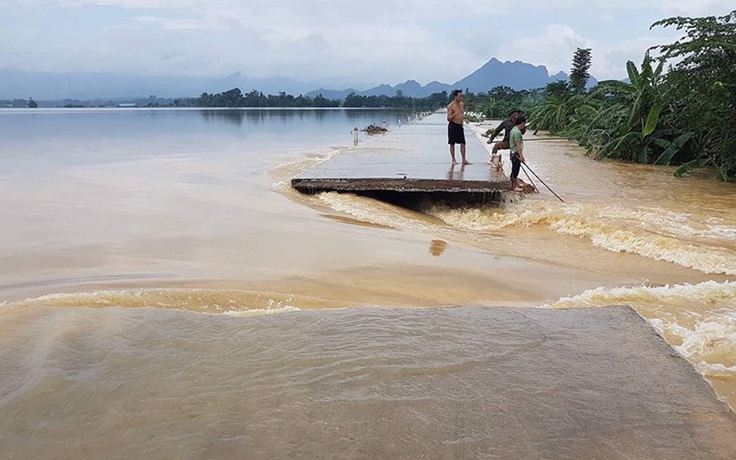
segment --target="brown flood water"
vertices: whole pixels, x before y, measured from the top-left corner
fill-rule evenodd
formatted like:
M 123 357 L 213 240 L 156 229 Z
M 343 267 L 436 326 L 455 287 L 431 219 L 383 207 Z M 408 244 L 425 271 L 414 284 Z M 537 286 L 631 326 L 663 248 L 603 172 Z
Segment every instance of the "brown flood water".
M 527 143 L 529 165 L 567 202 L 562 204 L 547 192 L 496 206 L 462 206 L 428 201 L 415 211 L 353 195 L 302 196 L 290 189 L 288 179 L 341 150 L 350 155 L 348 127 L 396 114 L 324 114 L 264 113 L 234 120 L 229 114 L 202 115 L 195 111 L 132 112 L 121 120 L 116 113 L 90 112 L 88 117 L 62 111 L 35 114 L 0 114 L 0 121 L 32 134 L 0 140 L 4 164 L 0 179 L 0 386 L 0 430 L 11 458 L 50 457 L 38 453 L 62 440 L 115 433 L 99 451 L 130 458 L 129 443 L 149 437 L 172 446 L 161 458 L 186 456 L 186 437 L 201 447 L 212 434 L 236 441 L 242 398 L 253 397 L 246 410 L 264 433 L 276 423 L 279 397 L 290 415 L 298 412 L 302 393 L 337 378 L 347 398 L 354 397 L 355 422 L 367 395 L 361 382 L 374 376 L 345 356 L 302 356 L 296 368 L 290 355 L 310 330 L 295 315 L 304 310 L 349 309 L 353 314 L 323 315 L 338 344 L 367 327 L 366 340 L 390 340 L 396 350 L 376 350 L 374 342 L 355 343 L 355 348 L 397 366 L 430 371 L 438 366 L 437 357 L 426 357 L 401 338 L 425 334 L 425 326 L 408 307 L 493 306 L 588 308 L 627 303 L 650 322 L 711 384 L 719 396 L 736 409 L 736 184 L 720 183 L 707 170 L 676 180 L 670 168 L 593 161 L 576 145 L 558 140 Z M 360 149 L 390 149 L 412 140 L 412 126 L 405 123 L 384 136 L 363 140 Z M 387 329 L 385 337 L 360 320 L 363 314 L 377 321 L 406 322 L 405 330 Z M 463 350 L 456 358 L 444 357 L 441 364 L 451 370 L 472 360 Z M 483 336 L 483 327 L 463 323 L 464 337 Z M 441 116 L 434 115 L 417 122 L 445 129 Z M 479 163 L 488 157 L 471 142 L 470 160 Z M 439 340 L 451 340 L 459 331 L 439 328 Z M 75 447 L 59 453 L 65 459 L 84 453 Z M 382 375 L 387 386 L 401 378 L 389 372 Z M 247 362 L 248 370 L 231 372 L 237 362 Z M 228 455 L 212 444 L 212 456 Z M 201 422 L 210 428 L 197 434 Z

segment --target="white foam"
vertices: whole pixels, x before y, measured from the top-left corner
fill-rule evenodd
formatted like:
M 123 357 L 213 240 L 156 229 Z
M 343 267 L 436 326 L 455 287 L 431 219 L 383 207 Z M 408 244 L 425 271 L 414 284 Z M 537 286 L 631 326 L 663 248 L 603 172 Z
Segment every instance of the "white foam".
M 409 229 L 421 232 L 428 232 L 432 226 L 426 224 L 421 221 L 419 216 L 408 216 L 409 212 L 396 207 L 392 205 L 375 200 L 350 194 L 342 194 L 335 192 L 321 193 L 318 198 L 324 203 L 336 211 L 344 213 L 363 221 L 398 229 Z
M 305 158 L 281 164 L 269 170 L 269 174 L 278 180 L 271 185 L 271 190 L 281 193 L 292 192 L 291 183 L 291 179 L 317 165 L 328 161 L 341 152 L 341 149 L 334 149 L 325 154 L 315 157 Z
M 707 376 L 714 377 L 732 377 L 736 376 L 736 366 L 732 366 L 728 367 L 721 364 L 714 364 L 702 362 L 694 365 L 696 369 L 700 373 Z
M 706 320 L 697 321 L 694 327 L 685 327 L 673 321 L 667 321 L 656 319 L 649 321 L 661 335 L 665 338 L 668 334 L 675 337 L 681 341 L 681 345 L 672 346 L 679 354 L 692 363 L 698 372 L 707 377 L 724 378 L 736 378 L 736 365 L 732 365 L 736 357 L 736 310 L 725 310 L 709 314 Z
M 227 311 L 220 314 L 233 317 L 241 317 L 256 316 L 278 314 L 282 314 L 302 311 L 301 309 L 288 305 L 283 306 L 272 308 L 259 309 L 239 310 L 235 310 Z
M 642 286 L 592 289 L 576 296 L 562 298 L 551 304 L 545 305 L 546 308 L 600 307 L 609 305 L 622 304 L 630 305 L 643 315 L 660 336 L 668 340 L 676 351 L 691 363 L 703 376 L 733 378 L 736 374 L 736 293 L 736 282 L 717 283 L 713 280 L 695 285 L 684 285 L 653 287 Z
M 87 307 L 155 308 L 176 309 L 207 314 L 224 314 L 232 316 L 241 316 L 293 312 L 301 310 L 291 304 L 293 299 L 276 300 L 270 297 L 278 294 L 236 290 L 180 289 L 124 290 L 50 294 L 13 303 L 9 305 L 24 306 Z M 266 302 L 265 308 L 260 307 Z
M 736 240 L 736 228 L 719 225 L 710 225 L 708 232 L 703 233 L 703 237 L 720 240 Z
M 708 281 L 697 285 L 685 284 L 679 285 L 654 287 L 643 285 L 631 287 L 616 287 L 612 288 L 602 287 L 586 291 L 579 295 L 561 298 L 553 303 L 544 305 L 545 308 L 564 308 L 597 307 L 619 304 L 628 304 L 645 303 L 663 305 L 686 302 L 720 304 L 728 304 L 736 301 L 736 282 L 724 282 Z
M 594 246 L 613 252 L 628 252 L 655 260 L 670 262 L 711 274 L 721 274 L 736 275 L 736 255 L 727 250 L 705 245 L 690 243 L 660 233 L 679 227 L 679 233 L 691 236 L 704 233 L 690 230 L 683 223 L 689 218 L 686 214 L 668 213 L 656 213 L 649 210 L 629 210 L 616 206 L 553 203 L 536 201 L 507 206 L 505 210 L 478 207 L 454 209 L 443 206 L 431 206 L 428 213 L 455 227 L 476 231 L 498 231 L 509 228 L 545 224 L 560 234 L 576 236 L 589 239 Z M 629 230 L 642 222 L 646 224 L 642 230 Z
M 711 356 L 722 353 L 728 354 L 732 351 L 736 351 L 736 310 L 726 310 L 709 313 L 707 317 L 696 322 L 694 327 L 685 327 L 677 323 L 658 320 L 659 328 L 682 339 L 682 344 L 674 347 L 680 354 L 689 359 L 704 360 Z

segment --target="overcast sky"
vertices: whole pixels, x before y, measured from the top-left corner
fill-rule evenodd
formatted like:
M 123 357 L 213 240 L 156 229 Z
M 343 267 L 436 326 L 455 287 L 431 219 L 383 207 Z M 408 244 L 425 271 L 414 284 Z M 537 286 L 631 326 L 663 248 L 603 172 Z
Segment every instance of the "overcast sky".
M 551 73 L 569 70 L 571 57 L 576 47 L 592 47 L 593 61 L 591 73 L 599 79 L 624 78 L 626 60 L 640 62 L 645 50 L 652 45 L 670 42 L 681 34 L 673 29 L 648 29 L 654 21 L 674 15 L 724 15 L 733 9 L 733 0 L 527 0 L 522 2 L 481 0 L 164 0 L 0 0 L 0 68 L 49 72 L 104 72 L 143 75 L 225 76 L 237 72 L 256 77 L 284 76 L 311 81 L 348 81 L 367 86 L 380 83 L 396 84 L 412 78 L 424 84 L 434 80 L 452 83 L 480 67 L 492 57 L 547 66 Z

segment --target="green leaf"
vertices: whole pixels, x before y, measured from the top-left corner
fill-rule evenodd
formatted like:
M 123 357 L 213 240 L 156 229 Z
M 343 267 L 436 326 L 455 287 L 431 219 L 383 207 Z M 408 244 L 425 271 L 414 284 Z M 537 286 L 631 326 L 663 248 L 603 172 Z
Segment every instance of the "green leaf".
M 664 136 L 668 136 L 672 137 L 674 136 L 678 136 L 684 132 L 680 129 L 662 129 L 656 131 L 652 133 L 652 137 L 662 138 Z
M 649 112 L 644 130 L 642 133 L 642 138 L 646 137 L 654 132 L 658 123 L 660 113 L 663 107 L 661 103 L 656 103 Z
M 601 155 L 607 157 L 611 157 L 618 158 L 625 147 L 626 147 L 640 136 L 640 133 L 636 132 L 629 132 L 613 140 L 608 144 L 601 150 Z
M 666 140 L 661 138 L 655 137 L 651 140 L 651 144 L 652 143 L 663 149 L 668 149 L 672 144 L 672 142 Z
M 650 157 L 652 153 L 652 149 L 647 145 L 645 145 L 639 153 L 638 158 L 638 162 L 644 164 L 648 164 L 649 162 L 649 157 Z
M 658 65 L 654 73 L 654 76 L 655 80 L 659 80 L 661 76 L 663 71 L 663 67 L 665 62 L 665 60 L 660 60 Z
M 674 155 L 676 155 L 687 141 L 692 137 L 693 133 L 689 132 L 679 135 L 679 137 L 672 141 L 671 145 L 665 150 L 655 162 L 655 164 L 660 165 L 668 165 Z
M 642 93 L 638 92 L 635 100 L 632 106 L 630 107 L 630 111 L 628 125 L 632 126 L 639 121 L 637 121 L 641 117 L 640 113 L 640 109 L 642 104 Z M 643 130 L 644 126 L 641 127 Z
M 628 76 L 631 83 L 636 89 L 641 89 L 641 77 L 635 65 L 632 61 L 628 61 L 626 65 L 627 69 Z
M 652 82 L 653 72 L 651 63 L 651 59 L 648 52 L 645 55 L 641 68 L 642 68 L 641 76 L 644 81 Z
M 698 159 L 689 162 L 681 166 L 674 172 L 674 176 L 679 178 L 683 176 L 683 175 L 696 169 L 701 168 L 707 165 L 710 161 L 710 159 Z

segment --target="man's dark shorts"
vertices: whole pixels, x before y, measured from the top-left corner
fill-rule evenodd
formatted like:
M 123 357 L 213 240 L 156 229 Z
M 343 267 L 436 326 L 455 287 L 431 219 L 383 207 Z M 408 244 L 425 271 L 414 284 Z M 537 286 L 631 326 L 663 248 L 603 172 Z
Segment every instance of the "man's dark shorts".
M 512 166 L 510 178 L 512 179 L 516 179 L 519 175 L 521 165 L 521 161 L 518 155 L 511 155 L 511 160 Z
M 448 144 L 466 144 L 464 133 L 463 125 L 452 122 L 448 122 Z

